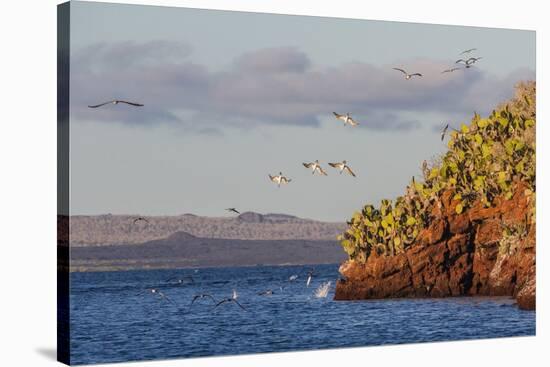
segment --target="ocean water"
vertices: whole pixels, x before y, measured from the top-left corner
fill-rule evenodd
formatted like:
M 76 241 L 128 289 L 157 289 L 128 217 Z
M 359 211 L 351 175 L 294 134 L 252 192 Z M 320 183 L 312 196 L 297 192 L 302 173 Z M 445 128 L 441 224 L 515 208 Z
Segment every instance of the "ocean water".
M 468 298 L 383 300 L 363 301 L 332 301 L 335 282 L 338 278 L 338 265 L 315 265 L 315 274 L 309 287 L 306 286 L 307 272 L 311 267 L 302 266 L 192 269 L 86 273 L 71 273 L 71 363 L 84 364 L 206 356 L 288 351 L 471 339 L 535 335 L 535 312 L 519 310 L 511 298 Z M 210 299 L 199 299 L 191 306 L 194 295 L 207 292 L 217 299 L 230 298 L 234 289 L 245 311 L 232 301 L 215 307 Z M 147 288 L 156 288 L 169 299 L 151 293 Z M 165 281 L 174 276 L 185 281 L 180 284 Z M 274 290 L 268 297 L 257 294 L 268 289 Z M 330 281 L 328 293 L 318 288 Z M 296 281 L 289 283 L 288 278 L 295 274 L 300 275 Z M 326 298 L 317 298 L 316 293 L 327 294 Z M 184 277 L 192 275 L 194 283 Z

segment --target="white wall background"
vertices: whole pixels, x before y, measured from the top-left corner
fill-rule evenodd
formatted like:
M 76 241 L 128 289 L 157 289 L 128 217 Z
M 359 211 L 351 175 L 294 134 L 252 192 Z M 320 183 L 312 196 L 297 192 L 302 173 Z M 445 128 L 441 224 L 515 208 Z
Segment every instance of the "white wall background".
M 1 98 L 0 131 L 0 272 L 0 366 L 55 366 L 56 330 L 56 114 L 56 0 L 0 2 L 0 37 L 2 42 L 0 90 Z M 301 0 L 203 0 L 123 1 L 119 2 L 310 15 L 528 29 L 537 29 L 538 127 L 538 209 L 538 290 L 537 337 L 461 342 L 332 350 L 328 351 L 272 354 L 141 363 L 132 363 L 131 366 L 251 366 L 308 365 L 333 366 L 338 364 L 430 366 L 462 366 L 466 364 L 500 366 L 537 365 L 547 364 L 549 359 L 549 302 L 548 297 L 549 261 L 548 204 L 548 153 L 550 146 L 541 142 L 550 137 L 548 122 L 548 94 L 549 40 L 550 27 L 545 11 L 545 2 L 532 0 L 516 1 L 487 1 L 471 0 L 449 1 L 433 0 L 339 1 Z

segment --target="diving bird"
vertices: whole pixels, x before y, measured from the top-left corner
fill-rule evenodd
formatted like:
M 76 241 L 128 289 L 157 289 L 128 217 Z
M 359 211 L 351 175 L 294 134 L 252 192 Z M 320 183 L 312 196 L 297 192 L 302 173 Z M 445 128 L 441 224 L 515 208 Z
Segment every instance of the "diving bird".
M 475 63 L 483 57 L 477 57 L 479 58 L 471 57 L 473 58 L 465 59 L 467 60 L 461 59 L 458 60 L 454 63 L 463 63 L 465 66 L 465 68 L 469 68 Z
M 224 210 L 227 210 L 225 211 L 233 212 L 237 214 L 242 214 L 235 208 L 228 208 Z
M 134 224 L 135 224 L 140 221 L 143 221 L 147 223 L 148 225 L 149 223 L 149 222 L 146 218 L 139 216 L 141 217 L 134 218 L 133 223 Z
M 450 68 L 445 70 L 441 72 L 442 74 L 445 73 L 451 73 L 457 70 L 461 70 L 461 68 L 459 67 L 452 67 L 454 68 Z
M 446 124 L 446 125 L 443 129 L 441 133 L 441 141 L 445 140 L 444 139 L 449 126 L 449 124 Z
M 322 168 L 320 165 L 318 160 L 314 160 L 316 161 L 308 163 L 303 163 L 304 167 L 313 169 L 312 170 L 312 175 L 318 172 L 323 175 L 326 176 L 327 176 L 327 174 Z
M 405 79 L 408 80 L 412 78 L 413 76 L 417 76 L 422 77 L 422 74 L 420 73 L 414 73 L 410 74 L 405 71 L 405 70 L 398 68 L 393 68 L 393 69 L 401 72 L 405 75 Z
M 349 113 L 346 113 L 346 115 L 342 115 L 335 112 L 333 112 L 333 113 L 336 118 L 337 119 L 343 121 L 345 127 L 347 123 L 348 124 L 353 127 L 359 125 L 359 123 L 354 120 L 350 115 Z
M 466 54 L 471 52 L 477 50 L 476 48 L 473 48 L 465 50 L 458 55 L 461 55 Z
M 110 104 L 116 105 L 120 103 L 124 103 L 129 105 L 137 107 L 141 107 L 145 105 L 137 103 L 121 100 L 112 100 L 100 104 L 94 105 L 90 105 L 87 107 L 92 108 L 96 108 L 104 106 Z
M 309 287 L 310 284 L 314 273 L 314 270 L 312 270 L 308 272 L 308 277 L 306 282 L 306 286 Z
M 245 308 L 237 301 L 238 295 L 236 291 L 234 290 L 231 298 L 228 298 L 224 299 L 217 303 L 214 307 L 214 309 L 221 305 L 225 303 L 232 302 L 236 304 L 242 309 L 246 312 L 246 308 Z
M 336 168 L 340 171 L 340 174 L 345 171 L 354 177 L 356 177 L 355 173 L 354 173 L 348 165 L 346 160 L 341 161 L 343 162 L 335 163 L 328 163 L 331 167 Z
M 217 301 L 209 294 L 197 294 L 199 295 L 195 295 L 191 303 L 191 305 L 196 301 L 200 299 L 208 298 L 212 300 L 213 303 L 217 303 Z
M 281 184 L 287 184 L 291 182 L 292 180 L 284 176 L 283 176 L 282 172 L 279 172 L 279 175 L 271 176 L 273 175 L 268 175 L 271 181 L 278 184 L 276 185 L 280 188 Z

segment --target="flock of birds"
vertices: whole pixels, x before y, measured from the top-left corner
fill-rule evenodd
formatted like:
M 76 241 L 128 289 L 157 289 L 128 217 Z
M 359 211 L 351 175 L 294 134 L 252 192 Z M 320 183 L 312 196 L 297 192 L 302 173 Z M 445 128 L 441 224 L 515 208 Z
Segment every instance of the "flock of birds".
M 207 299 L 214 304 L 213 309 L 225 304 L 233 303 L 246 312 L 246 308 L 237 301 L 238 294 L 234 289 L 231 297 L 216 300 L 211 294 L 202 293 L 196 294 L 191 301 L 191 305 L 200 300 Z M 451 67 L 442 71 L 442 74 L 470 68 L 483 57 L 470 57 L 457 59 L 454 64 L 464 65 L 461 67 Z M 145 105 L 124 100 L 117 99 L 94 105 L 87 106 L 94 109 L 110 105 L 115 105 L 124 104 L 135 107 L 141 107 Z M 343 114 L 333 112 L 334 117 L 338 120 L 342 121 L 344 126 L 356 127 L 360 124 L 349 113 Z M 311 170 L 312 175 L 318 174 L 322 176 L 328 176 L 327 172 L 323 169 L 319 161 L 316 160 L 312 162 L 302 163 L 305 168 Z M 345 160 L 341 161 L 342 162 L 328 163 L 329 166 L 336 169 L 341 174 L 345 172 L 354 178 L 356 175 Z M 276 175 L 268 175 L 269 179 L 279 187 L 291 183 L 292 179 L 285 176 L 280 172 Z M 144 292 L 176 305 L 170 298 L 160 290 L 156 288 L 149 288 Z M 330 288 L 330 282 L 326 282 L 319 287 L 314 295 L 325 298 Z M 416 77 L 424 77 L 421 73 L 416 72 L 410 73 L 401 68 L 394 68 L 392 69 L 401 72 L 404 76 L 405 80 L 410 80 Z M 189 276 L 183 279 L 168 279 L 167 283 L 176 280 L 176 284 L 182 285 L 195 283 L 193 278 Z M 268 296 L 272 295 L 276 292 L 271 289 L 267 289 L 258 293 L 259 296 Z M 306 285 L 309 287 L 314 273 L 313 269 L 307 273 Z M 150 222 L 145 218 L 140 216 L 133 219 L 133 223 L 136 224 L 141 221 L 148 223 Z M 476 48 L 471 48 L 460 53 L 460 55 L 468 55 L 477 50 Z M 441 142 L 444 138 L 450 124 L 446 124 L 441 133 Z M 288 282 L 293 282 L 297 280 L 299 276 L 297 273 L 289 277 Z M 231 213 L 242 214 L 235 207 L 225 209 Z M 424 161 L 422 167 L 424 173 L 427 169 L 427 163 L 428 162 Z M 285 287 L 279 286 L 281 292 Z
M 203 300 L 207 300 L 212 304 L 211 313 L 219 307 L 225 304 L 234 304 L 239 307 L 242 311 L 247 311 L 247 308 L 242 305 L 238 300 L 239 295 L 234 288 L 230 297 L 218 299 L 209 293 L 196 293 L 191 299 L 189 307 L 192 307 L 195 302 L 199 302 Z M 170 297 L 158 288 L 148 288 L 138 293 L 136 296 L 147 295 L 147 294 L 157 298 L 162 301 L 170 303 L 179 309 L 180 308 Z M 166 286 L 196 286 L 195 279 L 190 274 L 183 277 L 172 277 L 164 281 Z M 300 278 L 301 274 L 293 274 L 286 280 L 284 285 L 281 284 L 278 291 L 271 289 L 266 289 L 257 293 L 258 296 L 270 296 L 276 294 L 276 292 L 282 292 L 287 288 L 288 283 L 294 283 Z M 332 282 L 328 281 L 321 284 L 314 292 L 315 297 L 320 298 L 326 298 Z M 309 287 L 315 274 L 315 270 L 312 268 L 306 271 L 306 287 Z M 195 268 L 195 274 L 200 270 Z

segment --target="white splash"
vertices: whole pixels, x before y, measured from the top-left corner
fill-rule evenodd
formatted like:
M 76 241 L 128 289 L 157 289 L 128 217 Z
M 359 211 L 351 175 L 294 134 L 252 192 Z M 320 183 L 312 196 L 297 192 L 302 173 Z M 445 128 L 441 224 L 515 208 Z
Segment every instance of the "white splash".
M 315 297 L 320 298 L 326 298 L 330 289 L 332 281 L 329 281 L 325 283 L 324 283 L 320 286 L 319 286 L 315 292 Z

